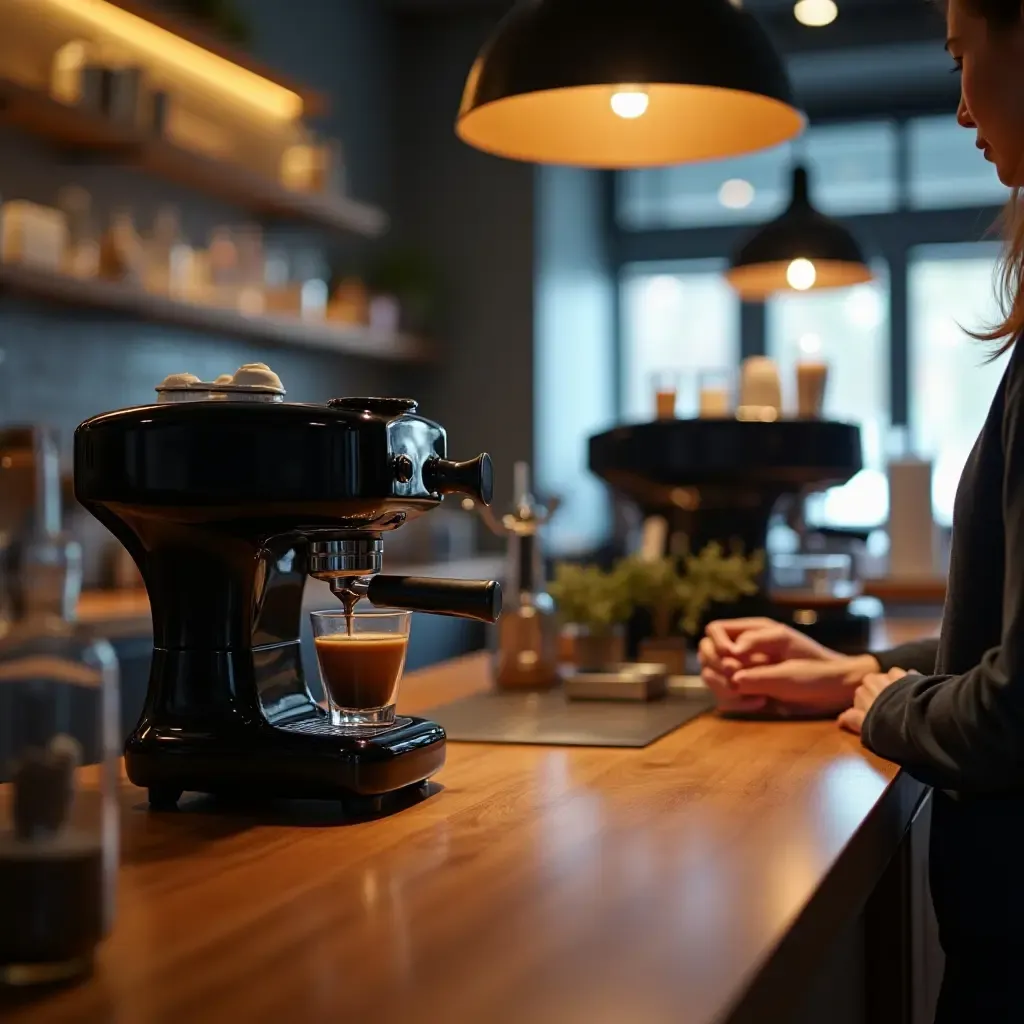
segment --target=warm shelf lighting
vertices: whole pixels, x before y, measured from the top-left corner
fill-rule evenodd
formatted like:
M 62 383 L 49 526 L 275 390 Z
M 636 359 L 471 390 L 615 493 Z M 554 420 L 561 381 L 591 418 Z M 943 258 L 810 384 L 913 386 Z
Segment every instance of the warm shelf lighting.
M 794 8 L 794 16 L 799 23 L 808 27 L 824 27 L 834 22 L 838 16 L 838 7 L 835 0 L 798 0 Z
M 276 119 L 288 121 L 299 119 L 303 113 L 303 99 L 294 92 L 105 0 L 35 0 L 33 6 L 45 17 L 44 9 L 74 24 L 74 32 L 80 32 L 85 28 L 114 39 L 148 59 L 181 75 L 199 81 L 206 89 L 213 89 Z

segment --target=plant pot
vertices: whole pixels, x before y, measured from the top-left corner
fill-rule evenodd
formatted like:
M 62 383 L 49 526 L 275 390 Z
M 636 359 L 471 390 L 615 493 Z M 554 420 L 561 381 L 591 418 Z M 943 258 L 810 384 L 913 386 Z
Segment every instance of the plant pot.
M 593 633 L 585 627 L 576 626 L 566 630 L 564 635 L 571 638 L 570 644 L 566 644 L 568 660 L 580 670 L 602 670 L 625 661 L 625 641 L 622 627 L 616 627 L 610 632 Z
M 687 644 L 684 637 L 647 637 L 640 642 L 638 650 L 638 660 L 645 663 L 660 664 L 665 665 L 670 676 L 686 675 L 686 664 Z

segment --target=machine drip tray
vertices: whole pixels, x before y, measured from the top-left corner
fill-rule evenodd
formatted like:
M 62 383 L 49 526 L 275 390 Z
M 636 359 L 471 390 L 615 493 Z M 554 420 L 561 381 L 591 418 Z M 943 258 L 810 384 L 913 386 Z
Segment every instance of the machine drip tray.
M 713 708 L 715 699 L 706 691 L 675 692 L 661 700 L 632 703 L 620 701 L 569 701 L 561 689 L 540 693 L 481 693 L 427 710 L 424 714 L 443 727 L 450 741 L 546 745 L 642 748 Z
M 385 727 L 368 727 L 364 728 L 337 726 L 332 724 L 325 718 L 310 719 L 274 727 L 279 730 L 298 734 L 324 736 L 333 736 L 345 739 L 376 738 L 384 736 L 393 731 L 412 724 L 412 719 L 405 717 L 396 717 L 394 722 Z

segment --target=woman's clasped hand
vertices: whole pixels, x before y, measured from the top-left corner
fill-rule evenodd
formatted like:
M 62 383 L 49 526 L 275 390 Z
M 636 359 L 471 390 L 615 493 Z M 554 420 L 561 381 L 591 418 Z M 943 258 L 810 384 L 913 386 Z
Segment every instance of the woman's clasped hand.
M 880 692 L 907 673 L 899 668 L 884 674 L 877 660 L 872 654 L 844 655 L 825 647 L 794 628 L 767 618 L 747 618 L 710 622 L 698 648 L 702 679 L 715 695 L 720 712 L 727 714 L 764 714 L 778 717 L 839 716 L 839 725 L 859 734 L 865 715 Z

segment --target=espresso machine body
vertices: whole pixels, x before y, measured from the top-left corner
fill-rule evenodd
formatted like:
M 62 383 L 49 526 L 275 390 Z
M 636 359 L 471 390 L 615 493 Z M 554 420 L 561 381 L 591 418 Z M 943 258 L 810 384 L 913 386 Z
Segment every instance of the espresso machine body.
M 175 804 L 182 791 L 301 797 L 377 797 L 423 782 L 444 763 L 444 733 L 436 723 L 400 717 L 394 727 L 353 735 L 331 726 L 305 683 L 299 645 L 304 584 L 310 574 L 329 581 L 337 593 L 393 606 L 493 620 L 501 603 L 496 583 L 414 580 L 380 575 L 383 538 L 388 532 L 436 507 L 448 492 L 490 501 L 491 471 L 487 455 L 459 465 L 446 459 L 446 435 L 439 425 L 418 415 L 414 401 L 399 399 L 338 399 L 322 406 L 283 403 L 280 393 L 192 385 L 173 401 L 100 415 L 81 424 L 75 434 L 75 490 L 78 500 L 120 540 L 139 567 L 151 601 L 154 635 L 153 665 L 142 718 L 126 744 L 126 767 L 132 782 L 149 789 L 153 806 Z

